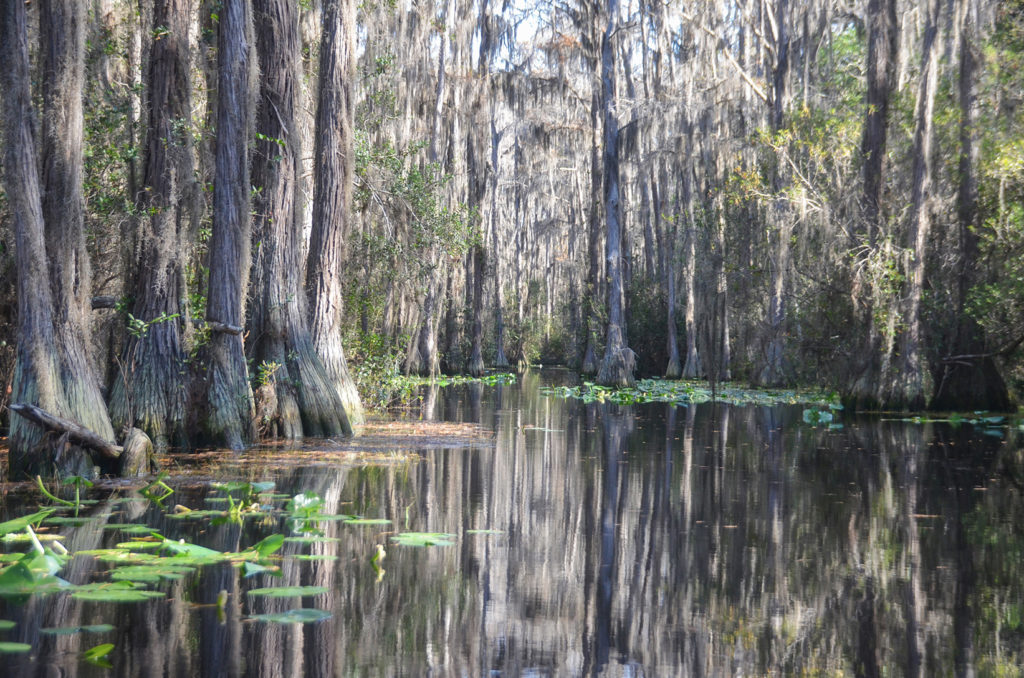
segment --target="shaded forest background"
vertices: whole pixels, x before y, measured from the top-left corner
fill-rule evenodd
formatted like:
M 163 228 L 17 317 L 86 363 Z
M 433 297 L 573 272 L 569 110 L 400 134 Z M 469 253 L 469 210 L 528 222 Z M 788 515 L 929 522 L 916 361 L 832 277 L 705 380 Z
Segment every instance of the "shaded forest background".
M 112 440 L 135 426 L 161 444 L 244 446 L 259 436 L 346 435 L 361 418 L 360 399 L 380 398 L 382 374 L 464 372 L 543 362 L 568 364 L 606 384 L 630 384 L 635 375 L 741 380 L 764 386 L 820 385 L 865 408 L 1006 410 L 1024 385 L 1024 3 L 957 0 L 602 2 L 400 1 L 358 5 L 350 0 L 94 0 L 87 3 L 47 1 L 5 6 L 2 25 L 4 189 L 0 197 L 0 353 L 7 402 L 32 402 Z M 11 419 L 12 464 L 31 469 L 41 429 Z

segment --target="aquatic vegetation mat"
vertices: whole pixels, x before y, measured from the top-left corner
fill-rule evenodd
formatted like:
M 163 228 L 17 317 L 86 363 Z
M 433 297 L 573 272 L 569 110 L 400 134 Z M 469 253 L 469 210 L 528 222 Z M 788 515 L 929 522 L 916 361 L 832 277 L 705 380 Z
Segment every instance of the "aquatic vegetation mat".
M 727 384 L 719 385 L 714 395 L 706 382 L 679 380 L 645 379 L 639 380 L 634 388 L 616 388 L 601 386 L 588 381 L 576 386 L 541 387 L 540 392 L 547 396 L 578 399 L 588 403 L 597 402 L 606 402 L 623 405 L 658 402 L 682 405 L 696 404 L 714 401 L 737 405 L 756 405 L 767 406 L 783 404 L 807 404 L 825 408 L 838 403 L 837 395 L 815 390 L 748 389 Z

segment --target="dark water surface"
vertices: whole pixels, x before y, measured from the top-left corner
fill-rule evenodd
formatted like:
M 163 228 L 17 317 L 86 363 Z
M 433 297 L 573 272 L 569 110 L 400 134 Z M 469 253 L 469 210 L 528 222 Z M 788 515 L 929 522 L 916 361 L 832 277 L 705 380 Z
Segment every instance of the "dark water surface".
M 65 594 L 32 597 L 27 603 L 0 602 L 0 618 L 18 622 L 0 640 L 30 643 L 32 653 L 0 656 L 0 676 L 438 676 L 1021 675 L 1024 658 L 1024 457 L 1020 432 L 842 417 L 842 429 L 803 424 L 800 406 L 760 407 L 585 404 L 540 396 L 539 386 L 566 378 L 565 374 L 534 371 L 514 385 L 451 387 L 428 399 L 426 416 L 482 423 L 496 432 L 494 445 L 422 452 L 417 462 L 388 467 L 315 466 L 269 473 L 247 467 L 247 480 L 275 480 L 280 493 L 316 492 L 326 503 L 325 511 L 391 519 L 392 526 L 323 523 L 324 534 L 339 541 L 284 544 L 281 580 L 260 574 L 247 578 L 228 563 L 204 567 L 199 574 L 156 585 L 168 598 L 117 605 L 76 600 Z M 246 520 L 242 526 L 169 518 L 145 502 L 95 505 L 88 512 L 105 517 L 77 529 L 64 528 L 71 551 L 117 544 L 131 538 L 101 523 L 145 521 L 165 535 L 224 551 L 236 551 L 282 528 L 280 520 Z M 249 615 L 304 606 L 325 609 L 333 616 L 319 623 L 280 625 L 252 621 Z M 252 587 L 320 584 L 331 592 L 308 598 L 265 599 L 246 595 Z M 423 547 L 392 545 L 388 537 L 398 531 L 450 532 L 455 545 Z M 73 583 L 102 580 L 109 565 L 78 555 L 60 575 Z M 114 643 L 109 670 L 82 662 L 82 651 L 105 641 Z M 207 489 L 181 487 L 167 503 L 203 508 Z M 114 631 L 53 636 L 39 629 L 104 623 Z M 380 579 L 368 560 L 378 543 L 388 548 Z M 6 517 L 34 509 L 6 502 Z M 229 594 L 221 615 L 214 603 L 222 590 Z M 303 560 L 305 553 L 337 559 Z

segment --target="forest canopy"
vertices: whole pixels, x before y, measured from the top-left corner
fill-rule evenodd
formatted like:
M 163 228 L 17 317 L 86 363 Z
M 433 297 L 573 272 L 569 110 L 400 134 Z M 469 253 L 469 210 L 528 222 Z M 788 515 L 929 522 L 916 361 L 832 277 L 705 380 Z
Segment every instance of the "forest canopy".
M 865 409 L 1008 410 L 1024 383 L 1024 1 L 728 0 L 724 2 L 412 0 L 357 4 L 352 0 L 41 0 L 5 3 L 0 18 L 0 96 L 3 106 L 0 212 L 0 371 L 6 403 L 32 404 L 113 444 L 137 428 L 159 445 L 245 447 L 260 438 L 349 435 L 362 422 L 363 401 L 377 399 L 380 374 L 470 373 L 542 362 L 568 365 L 603 385 L 630 385 L 638 375 L 733 380 L 761 386 L 818 385 Z M 75 448 L 62 473 L 96 462 L 115 472 L 121 462 L 21 416 L 7 414 L 12 475 L 52 472 L 55 446 Z

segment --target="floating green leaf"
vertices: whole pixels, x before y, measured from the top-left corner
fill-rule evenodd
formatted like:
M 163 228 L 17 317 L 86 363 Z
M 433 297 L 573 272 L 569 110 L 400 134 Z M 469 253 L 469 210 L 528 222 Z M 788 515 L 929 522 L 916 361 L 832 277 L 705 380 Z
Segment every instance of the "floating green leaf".
M 473 530 L 466 530 L 465 534 L 486 535 L 497 535 L 504 534 L 504 531 L 500 530 L 490 529 L 477 529 Z
M 118 581 L 108 584 L 93 584 L 76 587 L 72 597 L 76 599 L 96 602 L 125 603 L 141 602 L 150 599 L 164 597 L 165 593 L 137 588 L 132 582 L 122 581 Z
M 325 611 L 314 608 L 300 608 L 278 613 L 273 613 L 254 615 L 249 618 L 258 621 L 277 623 L 315 623 L 330 618 L 331 614 Z
M 16 626 L 16 622 L 8 620 L 0 619 L 0 631 L 4 631 L 12 629 Z
M 108 530 L 118 530 L 128 534 L 150 534 L 153 530 L 153 528 L 144 524 L 132 523 L 118 523 L 114 524 L 103 525 L 103 529 Z
M 105 643 L 93 647 L 87 650 L 83 654 L 83 659 L 88 662 L 106 668 L 112 668 L 112 666 L 106 658 L 114 648 L 114 644 L 110 643 Z
M 161 580 L 180 580 L 186 575 L 196 571 L 193 567 L 182 565 L 168 564 L 165 560 L 152 565 L 129 565 L 115 568 L 110 575 L 112 581 L 127 581 L 153 583 L 157 583 Z
M 66 627 L 41 628 L 40 632 L 51 635 L 72 635 L 78 633 L 102 633 L 115 630 L 115 626 L 108 624 L 99 624 L 95 625 Z
M 267 566 L 247 561 L 242 563 L 242 571 L 244 577 L 250 577 L 259 574 L 267 574 L 278 577 L 282 576 L 282 574 L 279 567 L 273 567 Z
M 158 591 L 154 591 L 130 589 L 112 589 L 108 590 L 84 591 L 72 594 L 73 598 L 86 601 L 116 603 L 127 603 L 142 602 L 154 598 L 164 597 L 164 593 Z
M 0 642 L 0 653 L 22 653 L 31 651 L 32 646 L 28 644 L 15 642 Z
M 251 596 L 284 597 L 306 597 L 324 594 L 329 592 L 328 587 L 314 586 L 289 586 L 285 587 L 271 587 L 252 589 L 246 593 Z
M 455 535 L 444 533 L 435 533 L 407 532 L 390 537 L 392 541 L 400 545 L 411 546 L 451 546 L 456 543 L 452 540 Z

